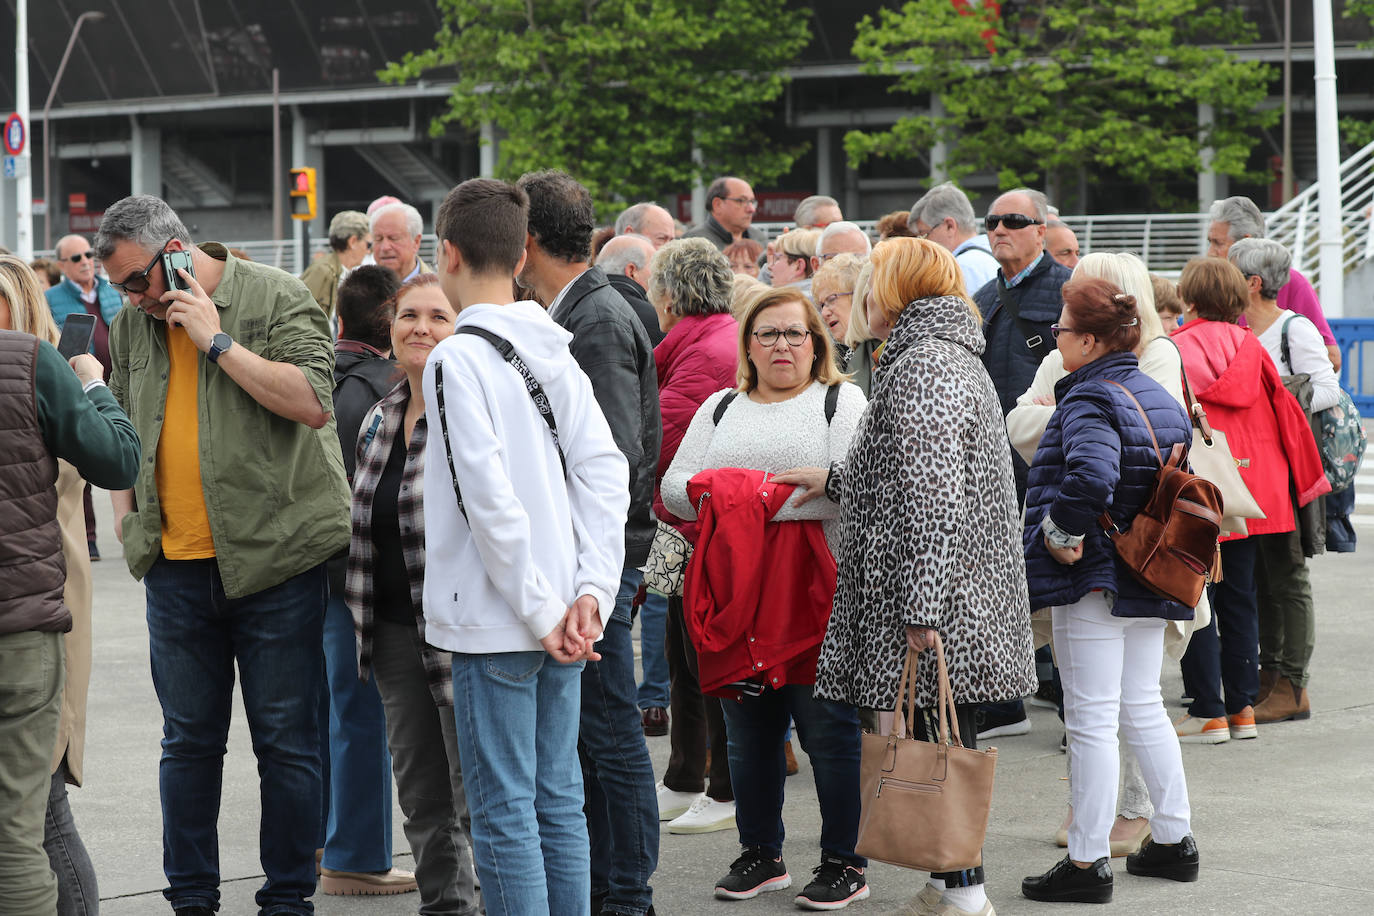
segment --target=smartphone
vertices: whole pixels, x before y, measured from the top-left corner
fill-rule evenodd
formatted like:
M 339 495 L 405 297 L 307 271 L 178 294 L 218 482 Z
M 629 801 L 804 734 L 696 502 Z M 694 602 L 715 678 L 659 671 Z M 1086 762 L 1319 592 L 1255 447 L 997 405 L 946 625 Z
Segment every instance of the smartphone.
M 177 273 L 178 268 L 186 270 L 189 275 L 194 276 L 194 271 L 190 251 L 178 250 L 180 251 L 164 251 L 161 257 L 168 289 L 177 289 L 190 290 L 190 285 Z
M 95 316 L 87 313 L 74 313 L 68 315 L 64 321 L 58 345 L 58 351 L 64 359 L 69 360 L 76 355 L 88 352 L 92 341 L 95 323 Z

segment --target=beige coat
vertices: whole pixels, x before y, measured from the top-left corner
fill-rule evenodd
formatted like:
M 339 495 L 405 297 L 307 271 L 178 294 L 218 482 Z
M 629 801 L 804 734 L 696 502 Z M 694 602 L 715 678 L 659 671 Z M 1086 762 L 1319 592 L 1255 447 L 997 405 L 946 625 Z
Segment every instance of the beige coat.
M 86 533 L 82 495 L 85 484 L 74 466 L 65 461 L 59 461 L 58 491 L 58 516 L 66 565 L 64 601 L 72 616 L 72 628 L 65 638 L 66 670 L 58 737 L 50 769 L 53 773 L 66 756 L 69 783 L 81 786 L 86 716 L 86 707 L 92 660 L 92 574 Z

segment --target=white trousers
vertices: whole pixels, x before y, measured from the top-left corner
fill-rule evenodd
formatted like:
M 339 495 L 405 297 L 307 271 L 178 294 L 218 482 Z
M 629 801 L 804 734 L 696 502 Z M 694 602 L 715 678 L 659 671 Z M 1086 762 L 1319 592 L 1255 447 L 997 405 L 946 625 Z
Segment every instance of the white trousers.
M 1159 679 L 1163 656 L 1164 621 L 1156 618 L 1113 617 L 1102 592 L 1092 592 L 1074 605 L 1053 608 L 1053 640 L 1063 685 L 1074 819 L 1069 831 L 1069 855 L 1076 861 L 1091 862 L 1110 854 L 1109 836 L 1116 809 L 1119 772 L 1118 729 L 1134 751 L 1156 812 L 1150 821 L 1154 841 L 1164 844 L 1178 843 L 1190 832 L 1190 808 L 1178 739 L 1162 702 Z

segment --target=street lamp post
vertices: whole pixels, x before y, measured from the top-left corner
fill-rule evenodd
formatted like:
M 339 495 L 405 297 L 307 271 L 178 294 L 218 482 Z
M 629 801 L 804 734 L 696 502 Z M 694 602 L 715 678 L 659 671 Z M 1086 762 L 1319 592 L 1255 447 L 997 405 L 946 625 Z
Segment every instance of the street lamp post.
M 43 187 L 45 207 L 44 218 L 44 249 L 52 249 L 51 227 L 51 216 L 54 204 L 51 198 L 50 169 L 52 154 L 50 145 L 49 112 L 83 22 L 88 19 L 95 20 L 103 19 L 106 14 L 96 11 L 88 11 L 79 15 L 74 24 L 66 47 L 52 82 L 43 110 L 44 152 L 44 170 Z

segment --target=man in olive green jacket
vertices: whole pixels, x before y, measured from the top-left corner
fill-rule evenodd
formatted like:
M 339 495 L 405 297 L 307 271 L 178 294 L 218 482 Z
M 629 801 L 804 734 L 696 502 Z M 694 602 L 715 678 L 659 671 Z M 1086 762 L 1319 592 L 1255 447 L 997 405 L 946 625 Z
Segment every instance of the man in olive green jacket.
M 300 281 L 277 269 L 235 258 L 218 242 L 194 246 L 182 220 L 159 198 L 135 195 L 108 208 L 95 243 L 98 257 L 130 302 L 111 325 L 112 391 L 139 431 L 144 453 L 138 483 L 117 500 L 116 521 L 130 571 L 145 582 L 152 676 L 165 718 L 160 771 L 168 900 L 179 914 L 214 912 L 220 899 L 215 831 L 236 664 L 260 774 L 263 817 L 261 859 L 268 879 L 256 897 L 262 912 L 310 914 L 322 790 L 317 712 L 322 673 L 322 619 L 327 597 L 325 561 L 349 542 L 348 492 L 331 409 L 333 354 L 325 315 Z

